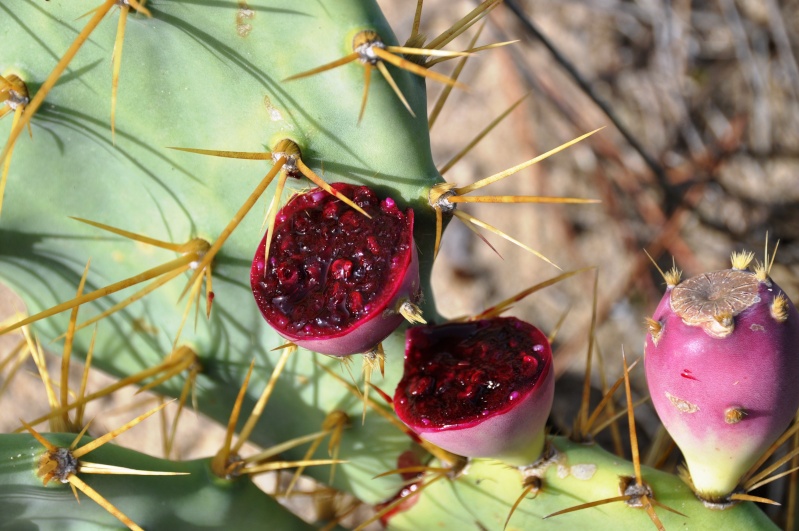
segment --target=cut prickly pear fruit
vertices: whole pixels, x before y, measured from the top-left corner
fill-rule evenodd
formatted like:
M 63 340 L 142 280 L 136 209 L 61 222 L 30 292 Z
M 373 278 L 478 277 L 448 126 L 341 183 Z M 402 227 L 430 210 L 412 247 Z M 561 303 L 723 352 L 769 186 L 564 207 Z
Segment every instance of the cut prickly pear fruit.
M 788 426 L 799 405 L 799 393 L 795 384 L 799 378 L 799 314 L 778 285 L 764 275 L 736 269 L 707 273 L 670 286 L 651 319 L 645 345 L 645 367 L 652 401 L 660 418 L 684 455 L 695 491 L 700 498 L 710 502 L 724 502 L 739 485 L 741 478 Z
M 554 378 L 550 345 L 545 335 L 532 325 L 510 317 L 411 328 L 407 331 L 404 375 L 396 390 L 394 401 L 396 412 L 400 419 L 421 437 L 453 453 L 470 457 L 492 457 L 516 466 L 532 464 L 542 453 L 545 436 L 544 430 L 554 397 Z
M 405 302 L 418 303 L 419 283 L 418 257 L 413 239 L 413 210 L 402 212 L 391 198 L 381 200 L 367 187 L 334 182 L 332 187 L 351 199 L 372 217 L 368 218 L 326 192 L 317 188 L 296 196 L 278 213 L 266 268 L 264 257 L 266 235 L 256 251 L 251 271 L 251 286 L 258 306 L 266 321 L 281 335 L 304 348 L 327 355 L 342 356 L 371 351 L 403 322 L 400 308 Z

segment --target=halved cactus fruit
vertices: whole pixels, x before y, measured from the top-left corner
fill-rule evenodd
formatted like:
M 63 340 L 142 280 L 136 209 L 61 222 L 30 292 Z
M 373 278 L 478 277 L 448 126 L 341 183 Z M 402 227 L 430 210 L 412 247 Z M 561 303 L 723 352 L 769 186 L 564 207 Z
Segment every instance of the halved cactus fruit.
M 406 333 L 405 371 L 394 396 L 395 409 L 399 418 L 421 437 L 453 453 L 470 457 L 491 457 L 516 466 L 531 465 L 539 459 L 544 448 L 546 422 L 551 409 L 554 393 L 554 374 L 550 345 L 545 335 L 534 326 L 514 318 L 498 317 L 493 319 L 410 328 Z
M 334 189 L 343 194 L 364 210 L 364 215 L 319 188 L 297 195 L 278 213 L 273 236 L 265 235 L 254 256 L 250 279 L 255 300 L 265 319 L 280 334 L 301 347 L 326 355 L 341 356 L 371 352 L 404 321 L 401 311 L 402 305 L 419 303 L 420 297 L 418 254 L 413 238 L 413 209 L 402 212 L 391 198 L 379 199 L 368 187 L 334 183 Z M 267 239 L 271 239 L 270 252 L 266 252 Z

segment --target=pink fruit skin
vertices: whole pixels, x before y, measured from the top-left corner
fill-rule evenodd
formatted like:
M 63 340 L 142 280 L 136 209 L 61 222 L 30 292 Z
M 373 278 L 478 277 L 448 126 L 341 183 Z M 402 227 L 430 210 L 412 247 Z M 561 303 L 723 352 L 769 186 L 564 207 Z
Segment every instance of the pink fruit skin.
M 538 343 L 546 347 L 539 355 L 544 366 L 538 378 L 530 388 L 523 392 L 513 401 L 508 401 L 505 407 L 477 419 L 444 426 L 426 426 L 418 419 L 413 417 L 401 404 L 401 395 L 399 391 L 395 396 L 395 409 L 399 418 L 422 438 L 450 452 L 467 457 L 488 457 L 500 460 L 515 466 L 524 466 L 533 463 L 542 453 L 545 440 L 545 426 L 554 400 L 554 376 L 551 349 L 545 335 L 533 327 Z M 413 335 L 422 327 L 413 327 L 406 332 L 406 346 L 413 340 Z
M 412 239 L 413 227 L 413 210 L 407 210 L 412 252 L 406 257 L 405 272 L 402 281 L 388 287 L 393 292 L 383 294 L 373 302 L 375 308 L 361 319 L 343 330 L 320 337 L 308 337 L 295 335 L 284 330 L 276 323 L 271 322 L 262 310 L 262 315 L 279 334 L 303 348 L 329 356 L 347 356 L 352 354 L 369 352 L 401 325 L 404 320 L 403 316 L 393 310 L 402 299 L 407 299 L 412 302 L 418 302 L 420 287 L 419 265 L 416 247 Z M 266 234 L 262 240 L 255 254 L 251 271 L 251 283 L 254 294 L 258 280 L 264 273 L 264 253 Z
M 787 319 L 780 323 L 770 315 L 770 304 L 782 290 L 774 283 L 759 282 L 758 290 L 759 301 L 744 310 L 734 318 L 734 331 L 722 339 L 712 337 L 699 326 L 688 326 L 672 309 L 670 301 L 673 288 L 667 291 L 652 317 L 663 326 L 656 346 L 651 334 L 647 334 L 645 348 L 645 368 L 652 401 L 662 422 L 682 451 L 687 463 L 696 492 L 713 497 L 725 497 L 735 489 L 741 477 L 787 427 L 799 406 L 799 315 L 793 305 L 787 300 Z M 727 423 L 725 413 L 731 408 L 742 409 L 746 413 L 738 423 Z

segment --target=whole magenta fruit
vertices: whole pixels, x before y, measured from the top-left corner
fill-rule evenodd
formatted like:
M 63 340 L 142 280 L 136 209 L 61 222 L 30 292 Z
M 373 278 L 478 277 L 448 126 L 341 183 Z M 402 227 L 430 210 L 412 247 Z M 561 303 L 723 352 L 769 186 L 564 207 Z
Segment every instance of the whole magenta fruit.
M 684 454 L 695 491 L 700 498 L 713 502 L 724 502 L 738 486 L 741 478 L 788 426 L 799 405 L 799 314 L 780 287 L 761 270 L 754 273 L 739 268 L 702 274 L 669 287 L 650 321 L 645 347 L 646 374 L 653 404 L 664 425 Z

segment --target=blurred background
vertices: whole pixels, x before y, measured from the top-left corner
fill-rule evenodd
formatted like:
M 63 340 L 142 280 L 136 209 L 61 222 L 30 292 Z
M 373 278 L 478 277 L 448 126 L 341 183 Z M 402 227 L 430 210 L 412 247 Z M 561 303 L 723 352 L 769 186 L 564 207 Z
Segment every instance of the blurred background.
M 598 266 L 594 353 L 601 355 L 600 367 L 610 382 L 621 374 L 621 351 L 633 360 L 643 355 L 644 317 L 652 313 L 664 290 L 663 279 L 643 251 L 647 251 L 664 271 L 674 264 L 688 277 L 709 270 L 728 268 L 731 251 L 752 250 L 760 261 L 780 241 L 771 275 L 795 302 L 799 296 L 799 64 L 799 2 L 770 0 L 508 0 L 491 12 L 477 45 L 519 39 L 515 44 L 469 57 L 459 78 L 470 90 L 453 90 L 430 130 L 435 161 L 441 169 L 493 120 L 526 94 L 524 101 L 444 175 L 449 182 L 465 185 L 528 160 L 591 130 L 605 127 L 592 137 L 479 192 L 488 195 L 531 195 L 598 199 L 602 203 L 586 205 L 513 204 L 460 206 L 468 213 L 499 228 L 537 250 L 565 270 Z M 559 274 L 554 266 L 490 233 L 484 233 L 493 250 L 456 219 L 447 228 L 434 272 L 435 296 L 440 312 L 447 317 L 475 314 L 525 288 Z M 552 431 L 567 432 L 577 408 L 591 326 L 594 275 L 586 272 L 517 303 L 509 313 L 532 323 L 548 333 L 557 332 L 554 344 L 559 379 Z M 0 385 L 3 402 L 15 406 L 0 408 L 0 429 L 7 431 L 18 426 L 18 418 L 31 418 L 48 410 L 38 374 L 31 360 L 20 363 L 13 349 L 20 337 L 0 337 Z M 221 429 L 191 413 L 184 417 L 178 457 L 206 456 L 217 450 Z M 425 0 L 421 29 L 431 39 L 478 4 L 467 0 Z M 98 431 L 120 424 L 131 415 L 127 405 L 134 401 L 144 410 L 157 399 L 126 394 L 95 404 Z M 402 43 L 410 35 L 415 1 L 379 0 Z M 160 431 L 154 418 L 149 431 L 138 429 L 119 442 L 161 455 Z M 636 410 L 643 443 L 655 438 L 659 423 L 649 403 Z M 21 307 L 6 290 L 0 293 L 0 321 Z M 635 372 L 634 398 L 647 396 L 641 366 Z M 428 82 L 430 109 L 437 103 L 443 86 Z M 475 33 L 476 26 L 447 49 L 465 49 Z M 602 379 L 596 369 L 592 379 L 598 400 Z M 434 68 L 450 74 L 458 60 Z M 57 358 L 50 357 L 51 370 L 58 370 Z

